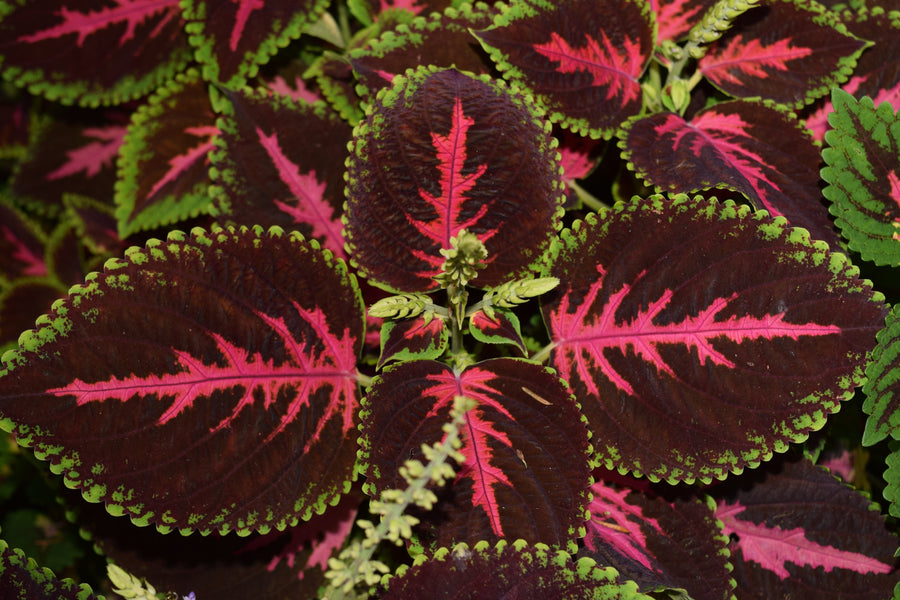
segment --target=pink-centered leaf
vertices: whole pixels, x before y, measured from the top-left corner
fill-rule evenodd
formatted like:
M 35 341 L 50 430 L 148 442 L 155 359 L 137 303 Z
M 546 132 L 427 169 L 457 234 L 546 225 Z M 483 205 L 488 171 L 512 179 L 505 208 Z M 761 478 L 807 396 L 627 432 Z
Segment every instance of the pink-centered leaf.
M 659 42 L 666 40 L 677 41 L 681 40 L 695 24 L 699 23 L 704 13 L 716 3 L 711 0 L 648 0 L 655 14 L 658 27 L 657 37 Z
M 380 351 L 377 365 L 379 369 L 390 361 L 402 361 L 418 359 L 438 359 L 446 350 L 449 343 L 449 330 L 446 322 L 440 318 L 432 318 L 428 321 L 423 317 L 394 321 L 385 321 L 381 328 L 380 337 Z
M 103 169 L 111 166 L 124 139 L 127 128 L 119 126 L 111 126 L 103 128 L 87 128 L 83 130 L 83 136 L 97 140 L 67 153 L 69 161 L 57 169 L 47 174 L 47 179 L 52 180 L 72 175 L 81 171 L 88 177 L 94 177 Z
M 46 243 L 44 236 L 40 229 L 22 214 L 18 209 L 0 203 L 0 258 L 0 274 L 6 281 L 13 281 L 21 277 L 38 277 L 48 275 L 48 270 L 44 254 Z

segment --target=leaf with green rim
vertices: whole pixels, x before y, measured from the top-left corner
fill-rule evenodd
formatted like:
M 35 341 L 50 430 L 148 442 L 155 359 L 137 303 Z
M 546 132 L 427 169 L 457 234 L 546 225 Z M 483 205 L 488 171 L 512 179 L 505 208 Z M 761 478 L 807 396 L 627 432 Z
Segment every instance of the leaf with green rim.
M 889 436 L 895 439 L 900 439 L 900 305 L 895 305 L 886 320 L 885 326 L 877 335 L 877 344 L 873 351 L 866 369 L 867 381 L 862 389 L 866 397 L 862 409 L 868 416 L 862 440 L 863 445 L 874 445 Z
M 844 255 L 830 253 L 823 242 L 811 242 L 806 232 L 748 208 L 679 196 L 669 199 L 656 196 L 616 206 L 564 233 L 549 274 L 560 279 L 560 286 L 543 297 L 543 312 L 553 343 L 551 362 L 574 391 L 591 428 L 600 460 L 608 467 L 669 481 L 710 481 L 758 464 L 819 428 L 862 381 L 865 362 L 885 315 L 882 294 L 874 292 Z
M 0 596 L 5 600 L 103 600 L 103 596 L 98 596 L 93 593 L 90 587 L 85 584 L 78 584 L 70 579 L 59 579 L 48 569 L 39 567 L 32 558 L 28 558 L 19 548 L 10 548 L 5 540 L 0 539 Z
M 863 98 L 859 101 L 840 89 L 835 89 L 832 96 L 834 111 L 828 118 L 832 128 L 826 135 L 828 146 L 821 154 L 828 166 L 822 169 L 821 176 L 829 184 L 822 193 L 832 202 L 830 209 L 843 236 L 848 240 L 850 249 L 859 252 L 861 257 L 878 265 L 900 265 L 900 118 L 889 103 L 885 102 L 876 108 L 870 98 Z
M 376 368 L 380 369 L 390 361 L 401 361 L 435 359 L 441 357 L 447 349 L 449 344 L 449 332 L 445 320 L 437 317 L 427 319 L 423 317 L 391 321 L 385 321 L 381 328 L 380 339 L 380 352 Z
M 319 511 L 346 491 L 355 472 L 357 408 L 356 359 L 363 341 L 363 307 L 356 281 L 343 264 L 298 235 L 245 229 L 171 234 L 167 241 L 151 240 L 145 249 L 131 248 L 124 259 L 109 261 L 103 273 L 93 273 L 20 338 L 21 349 L 5 355 L 0 398 L 0 425 L 15 436 L 89 500 L 105 502 L 111 514 L 127 514 L 138 524 L 155 524 L 159 530 L 261 531 L 293 525 Z
M 489 316 L 485 311 L 478 311 L 469 317 L 469 333 L 479 342 L 490 344 L 511 344 L 521 351 L 524 356 L 527 352 L 522 336 L 519 320 L 514 312 L 494 308 Z

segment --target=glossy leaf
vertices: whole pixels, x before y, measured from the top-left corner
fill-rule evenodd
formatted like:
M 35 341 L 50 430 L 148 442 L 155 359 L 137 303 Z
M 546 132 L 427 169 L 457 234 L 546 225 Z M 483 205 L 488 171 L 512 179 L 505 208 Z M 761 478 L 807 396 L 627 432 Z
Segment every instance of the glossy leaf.
M 587 417 L 599 455 L 607 467 L 672 481 L 712 480 L 757 464 L 818 429 L 863 380 L 863 368 L 885 314 L 881 295 L 873 291 L 843 255 L 830 253 L 822 242 L 811 242 L 806 231 L 786 228 L 784 221 L 741 207 L 678 196 L 670 200 L 658 196 L 619 205 L 566 231 L 550 274 L 562 280 L 559 287 L 547 295 L 543 310 L 553 344 L 551 363 L 569 383 Z
M 20 339 L 21 350 L 5 355 L 0 398 L 0 424 L 65 478 L 66 484 L 92 501 L 104 501 L 112 514 L 127 514 L 138 524 L 155 524 L 159 530 L 261 531 L 293 525 L 321 510 L 345 491 L 354 472 L 357 395 L 355 363 L 363 335 L 362 303 L 354 280 L 343 265 L 294 233 L 230 230 L 197 231 L 190 236 L 175 232 L 166 241 L 152 240 L 145 249 L 134 248 L 74 289 Z
M 622 578 L 612 567 L 601 567 L 588 558 L 575 561 L 564 551 L 554 550 L 543 544 L 529 545 L 520 540 L 509 543 L 503 540 L 492 546 L 486 542 L 480 542 L 470 547 L 464 544 L 439 549 L 432 555 L 419 555 L 410 567 L 403 567 L 397 575 L 389 580 L 387 591 L 380 597 L 384 600 L 411 600 L 423 598 L 441 598 L 449 600 L 459 600 L 476 597 L 482 600 L 498 600 L 506 598 L 521 600 L 544 600 L 550 598 L 602 598 L 606 600 L 651 600 L 649 596 L 638 593 L 635 584 Z
M 825 10 L 820 4 L 806 0 L 770 0 L 759 8 L 752 9 L 737 18 L 732 28 L 698 63 L 698 70 L 717 87 L 729 95 L 742 98 L 760 97 L 798 108 L 828 93 L 831 88 L 847 80 L 867 43 L 851 36 L 836 14 Z
M 863 259 L 872 261 L 878 265 L 900 265 L 900 119 L 890 104 L 885 102 L 876 108 L 870 98 L 864 98 L 858 102 L 846 92 L 835 90 L 831 99 L 836 111 L 828 118 L 833 128 L 826 135 L 827 146 L 821 154 L 828 166 L 822 170 L 822 178 L 829 184 L 822 193 L 832 202 L 830 209 L 843 236 L 848 240 L 850 249 L 859 252 Z
M 85 0 L 72 0 L 62 3 L 53 0 L 19 1 L 7 5 L 0 23 L 0 59 L 4 78 L 52 100 L 96 106 L 130 100 L 149 93 L 162 81 L 170 78 L 183 69 L 192 57 L 177 0 L 107 0 L 98 3 Z
M 771 105 L 747 101 L 732 101 L 718 104 L 700 112 L 688 121 L 673 113 L 661 113 L 629 121 L 620 144 L 629 166 L 650 184 L 664 191 L 689 193 L 712 188 L 735 190 L 749 199 L 756 208 L 764 209 L 774 216 L 785 216 L 792 225 L 808 229 L 813 238 L 825 240 L 834 248 L 838 247 L 837 235 L 820 198 L 818 169 L 820 160 L 819 151 L 809 136 L 789 114 Z
M 365 489 L 369 494 L 405 486 L 397 471 L 408 458 L 422 459 L 420 446 L 440 441 L 456 395 L 465 395 L 477 401 L 477 407 L 469 412 L 461 435 L 466 462 L 458 467 L 456 480 L 438 494 L 443 497 L 439 514 L 421 514 L 420 540 L 423 545 L 444 545 L 460 542 L 519 538 L 561 545 L 583 534 L 590 474 L 587 463 L 590 447 L 581 414 L 565 387 L 552 371 L 524 360 L 503 358 L 484 361 L 455 374 L 449 366 L 433 361 L 412 361 L 388 367 L 376 380 L 363 402 L 359 460 L 367 478 Z
M 386 321 L 381 328 L 380 339 L 380 351 L 377 368 L 381 368 L 390 361 L 399 361 L 437 359 L 447 350 L 449 342 L 449 331 L 446 323 L 443 319 L 434 317 L 427 319 L 423 317 L 391 321 Z
M 6 541 L 0 539 L 0 596 L 5 600 L 103 600 L 102 596 L 95 595 L 87 584 L 78 584 L 70 579 L 59 579 L 50 569 L 42 568 L 32 559 L 28 557 L 18 548 L 10 548 Z
M 227 92 L 221 106 L 226 116 L 216 121 L 221 133 L 214 141 L 216 148 L 212 155 L 212 178 L 216 185 L 211 190 L 219 217 L 241 225 L 277 225 L 287 229 L 296 229 L 309 238 L 314 238 L 338 257 L 345 257 L 341 219 L 344 197 L 343 166 L 347 156 L 347 145 L 351 137 L 351 128 L 322 103 L 311 106 L 261 92 Z
M 589 0 L 575 0 L 563 3 L 536 0 L 530 3 L 518 2 L 495 19 L 494 28 L 476 33 L 505 77 L 528 89 L 549 114 L 552 121 L 583 135 L 608 139 L 623 120 L 641 111 L 642 98 L 639 80 L 649 62 L 656 39 L 656 22 L 648 4 L 637 0 L 612 0 L 599 3 Z
M 438 274 L 445 259 L 439 250 L 451 248 L 450 238 L 464 228 L 477 235 L 487 248 L 486 267 L 478 273 L 475 287 L 498 285 L 535 269 L 560 223 L 562 183 L 555 140 L 549 135 L 549 126 L 531 115 L 524 97 L 485 77 L 477 78 L 452 70 L 422 69 L 395 78 L 394 88 L 380 94 L 368 111 L 367 120 L 356 128 L 348 165 L 347 206 L 345 231 L 353 260 L 373 283 L 406 293 L 437 289 L 433 276 Z
M 863 389 L 866 398 L 862 409 L 868 416 L 862 442 L 866 445 L 872 445 L 890 436 L 895 439 L 900 439 L 900 308 L 896 305 L 888 317 L 885 326 L 877 335 L 877 343 L 866 369 L 867 380 Z

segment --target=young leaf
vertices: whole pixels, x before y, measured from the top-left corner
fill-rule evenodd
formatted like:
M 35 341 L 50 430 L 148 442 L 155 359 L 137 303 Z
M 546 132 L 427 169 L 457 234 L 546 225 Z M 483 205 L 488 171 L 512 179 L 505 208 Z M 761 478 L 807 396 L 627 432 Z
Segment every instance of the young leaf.
M 78 584 L 70 579 L 59 580 L 49 569 L 39 567 L 32 558 L 28 558 L 19 548 L 10 548 L 5 540 L 0 539 L 0 596 L 5 600 L 103 600 L 102 596 L 95 595 L 87 584 Z
M 689 193 L 712 188 L 724 188 L 740 192 L 758 208 L 764 209 L 774 216 L 785 216 L 791 225 L 807 229 L 814 239 L 821 239 L 838 248 L 838 237 L 820 198 L 818 169 L 821 155 L 809 135 L 790 114 L 770 104 L 740 100 L 717 104 L 700 112 L 688 122 L 675 113 L 661 113 L 635 119 L 626 124 L 619 144 L 630 167 L 649 183 L 664 191 Z
M 145 249 L 131 248 L 124 259 L 110 261 L 103 272 L 92 274 L 20 338 L 21 350 L 4 355 L 5 370 L 0 373 L 0 425 L 66 477 L 66 484 L 92 501 L 104 501 L 112 514 L 128 514 L 137 524 L 153 524 L 163 531 L 265 531 L 294 524 L 321 510 L 345 491 L 354 472 L 357 394 L 355 361 L 363 340 L 363 307 L 357 286 L 343 264 L 297 234 L 283 235 L 278 231 L 215 229 L 208 233 L 198 229 L 189 236 L 174 231 L 167 241 L 151 240 Z
M 552 338 L 551 362 L 574 391 L 589 422 L 600 457 L 608 467 L 670 481 L 721 478 L 786 450 L 788 443 L 804 440 L 862 382 L 865 359 L 884 320 L 883 297 L 858 278 L 858 270 L 842 255 L 830 253 L 823 242 L 812 242 L 804 230 L 786 228 L 784 221 L 741 207 L 678 196 L 669 200 L 656 196 L 620 205 L 565 232 L 550 274 L 561 279 L 560 287 L 546 295 L 543 313 Z
M 862 439 L 863 445 L 872 445 L 890 436 L 895 439 L 900 439 L 900 305 L 895 305 L 888 317 L 885 326 L 877 335 L 878 342 L 873 352 L 866 370 L 867 381 L 863 389 L 866 397 L 862 410 L 869 415 Z
M 373 282 L 399 291 L 414 292 L 436 289 L 434 280 L 446 258 L 439 251 L 451 249 L 450 239 L 463 229 L 477 235 L 489 253 L 474 286 L 494 286 L 535 269 L 560 223 L 563 186 L 555 141 L 549 134 L 549 126 L 532 115 L 523 96 L 486 77 L 477 78 L 457 71 L 422 68 L 395 79 L 394 87 L 379 94 L 375 103 L 367 109 L 367 120 L 356 128 L 348 165 L 346 232 L 352 258 Z
M 509 598 L 520 600 L 542 600 L 552 598 L 601 598 L 605 600 L 652 600 L 649 596 L 639 593 L 634 583 L 623 578 L 611 567 L 600 567 L 588 557 L 576 561 L 566 552 L 552 549 L 542 543 L 529 545 L 520 539 L 510 543 L 503 539 L 493 546 L 486 542 L 480 542 L 471 547 L 463 544 L 438 549 L 433 554 L 417 556 L 411 567 L 402 567 L 398 574 L 388 581 L 386 592 L 379 597 L 383 600 L 412 600 L 424 598 L 443 598 L 449 600 L 461 600 L 472 597 L 475 589 L 479 599 L 490 600 Z
M 438 359 L 446 350 L 449 343 L 449 332 L 444 319 L 432 317 L 431 318 L 419 317 L 395 321 L 386 321 L 382 327 L 380 337 L 380 351 L 377 368 L 381 368 L 390 361 L 402 361 L 432 359 Z
M 522 360 L 501 358 L 483 361 L 457 374 L 448 366 L 434 361 L 413 361 L 390 366 L 376 379 L 363 402 L 360 447 L 361 470 L 367 474 L 366 491 L 373 495 L 384 489 L 405 487 L 397 469 L 409 458 L 421 458 L 421 445 L 440 441 L 456 395 L 464 395 L 476 401 L 478 407 L 467 412 L 461 450 L 467 461 L 458 467 L 456 480 L 438 494 L 443 496 L 440 515 L 422 514 L 419 532 L 428 542 L 438 545 L 504 538 L 543 541 L 560 545 L 579 537 L 583 530 L 590 477 L 588 458 L 590 447 L 580 411 L 557 376 L 548 369 Z
M 469 318 L 469 332 L 477 341 L 490 344 L 512 344 L 521 351 L 523 355 L 527 353 L 518 318 L 512 311 L 494 309 L 489 316 L 484 309 L 475 313 Z
M 63 4 L 53 0 L 31 1 L 18 0 L 5 4 L 0 27 L 0 58 L 4 78 L 52 100 L 93 106 L 127 101 L 149 93 L 162 81 L 169 79 L 182 70 L 191 59 L 191 52 L 183 27 L 178 0 L 110 0 L 99 3 L 87 0 L 71 0 Z
M 543 0 L 519 1 L 495 19 L 494 28 L 476 33 L 506 78 L 515 81 L 531 92 L 548 113 L 550 120 L 578 133 L 595 138 L 609 138 L 622 121 L 640 111 L 642 104 L 640 77 L 649 62 L 656 39 L 656 23 L 647 3 L 636 0 L 610 0 L 599 4 L 591 0 L 575 0 L 563 3 L 554 3 Z
M 822 193 L 832 202 L 830 209 L 842 234 L 849 242 L 850 249 L 859 252 L 862 258 L 878 265 L 900 265 L 900 119 L 890 104 L 885 102 L 876 108 L 870 98 L 863 98 L 858 102 L 843 90 L 835 89 L 832 96 L 834 111 L 828 119 L 833 128 L 825 135 L 828 146 L 821 154 L 828 166 L 822 170 L 821 176 L 829 184 Z

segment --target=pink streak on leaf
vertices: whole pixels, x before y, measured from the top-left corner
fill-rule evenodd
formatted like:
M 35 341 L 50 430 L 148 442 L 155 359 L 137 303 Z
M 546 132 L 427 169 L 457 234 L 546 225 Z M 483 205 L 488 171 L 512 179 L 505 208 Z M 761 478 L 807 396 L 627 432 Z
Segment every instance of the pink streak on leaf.
M 550 320 L 555 344 L 568 354 L 570 360 L 556 361 L 564 379 L 570 379 L 572 363 L 592 394 L 598 394 L 599 390 L 590 375 L 592 366 L 599 369 L 621 390 L 630 395 L 635 393 L 627 380 L 613 368 L 604 355 L 606 349 L 617 348 L 625 355 L 629 347 L 641 358 L 656 367 L 658 371 L 677 377 L 659 353 L 657 346 L 661 344 L 678 344 L 697 351 L 699 364 L 709 363 L 734 368 L 734 363 L 714 348 L 713 339 L 722 338 L 738 343 L 753 339 L 789 338 L 795 340 L 802 336 L 821 336 L 841 333 L 836 325 L 820 325 L 812 323 L 796 324 L 784 322 L 785 311 L 760 317 L 731 317 L 723 321 L 716 321 L 714 317 L 726 308 L 738 295 L 717 298 L 695 316 L 678 323 L 656 325 L 653 321 L 668 305 L 672 297 L 672 291 L 668 289 L 630 322 L 621 324 L 615 322 L 615 314 L 632 287 L 627 284 L 611 295 L 598 316 L 590 323 L 586 320 L 588 308 L 594 301 L 603 284 L 602 268 L 601 277 L 591 286 L 583 304 L 573 314 L 569 314 L 569 295 L 565 295 Z
M 487 211 L 487 205 L 482 205 L 475 216 L 464 221 L 460 220 L 465 193 L 472 189 L 487 169 L 487 165 L 481 164 L 476 171 L 469 175 L 463 175 L 462 171 L 466 158 L 466 138 L 468 129 L 474 124 L 474 118 L 464 116 L 461 100 L 456 98 L 453 109 L 450 133 L 446 135 L 431 133 L 432 142 L 436 149 L 440 163 L 440 193 L 435 196 L 423 189 L 419 189 L 420 197 L 433 206 L 440 216 L 427 222 L 411 219 L 409 220 L 422 234 L 439 243 L 447 250 L 451 247 L 450 238 L 458 233 L 461 229 L 468 228 L 482 218 Z M 441 257 L 437 257 L 441 264 L 445 260 Z M 487 241 L 482 237 L 481 242 Z
M 898 209 L 900 209 L 900 179 L 897 175 L 895 171 L 889 171 L 888 175 L 888 179 L 890 184 L 890 194 L 891 198 L 896 204 Z
M 567 146 L 561 146 L 559 149 L 561 157 L 561 163 L 563 167 L 564 177 L 566 181 L 584 178 L 588 174 L 595 164 L 595 162 L 590 156 L 587 151 L 579 148 L 571 148 Z
M 825 134 L 829 128 L 827 117 L 834 110 L 832 103 L 828 100 L 808 117 L 804 123 L 807 129 L 812 133 L 814 138 L 819 141 L 824 141 Z M 867 81 L 868 75 L 862 76 L 854 76 L 841 88 L 850 94 L 855 96 L 857 91 L 863 83 Z M 887 92 L 883 89 L 878 96 Z M 894 89 L 895 95 L 900 84 Z M 894 105 L 896 108 L 900 103 Z
M 619 552 L 650 570 L 656 570 L 651 563 L 646 537 L 640 525 L 649 526 L 661 533 L 663 531 L 657 520 L 645 517 L 640 506 L 628 504 L 624 498 L 632 491 L 627 489 L 618 491 L 599 482 L 591 488 L 593 498 L 590 507 L 591 515 L 590 532 L 584 539 L 586 547 L 593 552 L 597 550 L 596 538 L 599 538 L 612 546 Z
M 804 530 L 799 527 L 789 530 L 753 523 L 736 517 L 747 508 L 739 504 L 730 505 L 720 502 L 715 515 L 724 525 L 723 531 L 725 535 L 735 534 L 740 538 L 736 544 L 743 554 L 745 560 L 756 563 L 764 568 L 773 572 L 783 581 L 791 575 L 784 565 L 789 562 L 798 566 L 821 567 L 828 573 L 837 568 L 847 569 L 860 573 L 890 573 L 893 567 L 865 555 L 819 544 L 806 538 Z
M 117 156 L 128 127 L 110 126 L 103 128 L 87 128 L 82 131 L 84 137 L 98 140 L 67 152 L 68 160 L 65 164 L 47 175 L 47 180 L 54 180 L 73 175 L 81 171 L 85 171 L 85 176 L 89 178 L 97 175 L 103 168 L 111 166 L 113 161 Z
M 701 72 L 710 77 L 740 85 L 743 83 L 737 73 L 743 73 L 751 77 L 764 78 L 768 76 L 767 68 L 786 72 L 789 68 L 787 63 L 811 55 L 813 49 L 801 47 L 793 47 L 791 39 L 781 39 L 771 45 L 765 45 L 755 38 L 745 43 L 738 34 L 720 53 L 705 56 L 700 65 Z
M 321 99 L 317 93 L 309 89 L 304 80 L 300 76 L 294 78 L 293 86 L 286 81 L 282 76 L 278 75 L 268 84 L 269 89 L 279 94 L 289 97 L 295 101 L 300 100 L 310 104 L 317 102 Z
M 264 0 L 232 0 L 232 2 L 239 5 L 232 30 L 229 42 L 229 46 L 232 52 L 236 52 L 239 42 L 251 13 L 255 10 L 263 9 L 265 5 Z
M 656 12 L 658 26 L 657 43 L 667 39 L 675 41 L 689 30 L 699 19 L 704 6 L 699 3 L 689 9 L 684 8 L 691 0 L 676 0 L 666 3 L 661 7 L 657 7 L 658 2 L 654 0 L 650 3 L 655 14 Z
M 127 29 L 118 41 L 120 46 L 134 37 L 135 28 L 144 20 L 159 12 L 172 11 L 173 16 L 179 14 L 179 0 L 115 0 L 118 6 L 113 8 L 104 8 L 97 11 L 84 13 L 61 7 L 58 14 L 62 20 L 60 24 L 33 34 L 21 36 L 16 41 L 30 43 L 56 38 L 73 33 L 78 33 L 77 45 L 81 47 L 88 36 L 108 27 L 127 21 Z
M 160 180 L 155 184 L 147 195 L 148 198 L 154 196 L 166 185 L 170 183 L 200 160 L 206 161 L 208 152 L 214 147 L 213 137 L 219 134 L 219 129 L 213 126 L 188 127 L 185 132 L 198 137 L 207 137 L 207 140 L 187 150 L 183 153 L 168 160 L 170 168 Z
M 256 132 L 261 144 L 271 159 L 282 181 L 288 188 L 294 200 L 287 202 L 275 199 L 274 203 L 279 209 L 293 217 L 295 222 L 310 224 L 313 229 L 313 236 L 324 240 L 324 245 L 341 258 L 346 258 L 340 218 L 334 218 L 334 209 L 324 198 L 326 184 L 318 182 L 315 172 L 301 173 L 299 167 L 285 156 L 279 144 L 277 133 L 268 136 L 257 126 Z
M 405 9 L 415 14 L 419 14 L 426 7 L 418 5 L 418 0 L 378 0 L 381 7 L 381 12 L 392 8 L 397 9 Z
M 20 272 L 26 276 L 46 276 L 48 272 L 47 266 L 42 257 L 38 256 L 7 226 L 3 226 L 2 231 L 4 239 L 15 249 L 12 254 L 12 259 L 26 266 Z
M 599 31 L 599 40 L 586 35 L 587 45 L 575 49 L 556 32 L 551 33 L 551 42 L 534 45 L 535 50 L 547 58 L 560 63 L 559 71 L 563 73 L 587 72 L 593 76 L 593 86 L 608 86 L 606 99 L 613 99 L 618 92 L 622 94 L 625 102 L 637 100 L 640 94 L 640 86 L 636 81 L 641 72 L 644 58 L 641 52 L 640 42 L 625 38 L 620 47 L 612 43 L 603 31 Z

